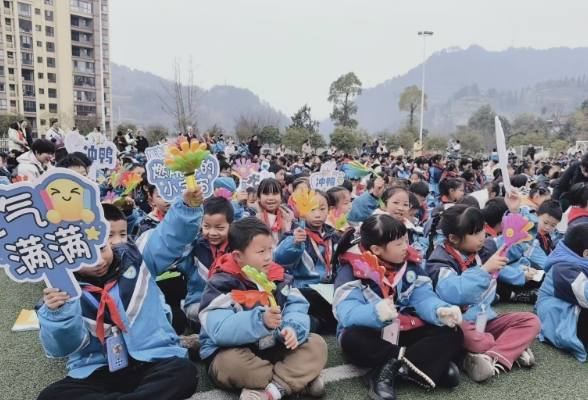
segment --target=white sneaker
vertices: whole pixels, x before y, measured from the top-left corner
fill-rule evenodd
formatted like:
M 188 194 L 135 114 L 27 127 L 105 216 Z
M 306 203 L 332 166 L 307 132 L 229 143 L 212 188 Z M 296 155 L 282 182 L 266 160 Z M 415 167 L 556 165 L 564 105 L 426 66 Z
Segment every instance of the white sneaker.
M 475 353 L 467 353 L 463 359 L 463 363 L 462 368 L 471 379 L 476 382 L 482 382 L 487 380 L 495 375 L 499 375 L 500 371 L 505 371 L 503 366 L 498 363 L 496 358 L 493 358 L 485 354 Z
M 239 398 L 239 400 L 269 400 L 269 397 L 265 391 L 266 390 L 255 390 L 247 389 L 243 388 L 241 394 Z
M 530 347 L 523 351 L 521 355 L 517 358 L 516 363 L 520 366 L 529 368 L 535 365 L 535 358 L 530 348 Z

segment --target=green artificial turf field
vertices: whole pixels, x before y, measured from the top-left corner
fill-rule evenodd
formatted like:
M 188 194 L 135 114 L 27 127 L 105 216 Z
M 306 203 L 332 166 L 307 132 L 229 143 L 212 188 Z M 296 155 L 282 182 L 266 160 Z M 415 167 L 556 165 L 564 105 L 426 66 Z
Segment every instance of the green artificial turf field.
M 415 399 L 428 398 L 457 400 L 462 399 L 514 399 L 519 400 L 534 399 L 584 399 L 588 397 L 588 364 L 579 363 L 576 359 L 548 345 L 535 341 L 532 347 L 538 364 L 532 370 L 525 370 L 515 367 L 511 373 L 501 373 L 499 377 L 482 384 L 476 384 L 462 374 L 461 386 L 452 390 L 436 390 L 432 392 L 426 392 L 409 384 L 402 383 L 398 385 L 398 398 L 403 399 Z M 50 360 L 44 355 L 37 332 L 12 333 L 11 328 L 21 309 L 33 307 L 41 297 L 44 284 L 17 284 L 10 281 L 4 273 L 0 273 L 0 352 L 1 356 L 0 371 L 0 400 L 34 400 L 43 388 L 66 375 L 65 360 Z M 329 360 L 323 375 L 327 383 L 327 399 L 367 399 L 367 393 L 359 377 L 361 370 L 345 364 L 334 336 L 326 337 L 329 347 Z M 192 399 L 235 399 L 236 395 L 222 392 L 215 388 L 206 375 L 203 366 L 199 364 L 200 380 L 198 393 Z M 512 305 L 508 304 L 497 307 L 500 312 L 531 311 L 532 307 L 528 305 Z

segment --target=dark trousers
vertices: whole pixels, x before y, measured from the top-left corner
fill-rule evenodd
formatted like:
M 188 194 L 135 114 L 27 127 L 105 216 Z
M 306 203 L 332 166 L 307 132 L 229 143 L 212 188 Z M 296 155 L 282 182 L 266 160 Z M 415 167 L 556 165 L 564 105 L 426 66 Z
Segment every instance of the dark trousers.
M 332 305 L 327 302 L 319 293 L 312 289 L 308 288 L 304 288 L 299 290 L 310 304 L 308 313 L 310 317 L 310 332 L 322 334 L 327 333 L 336 333 L 338 322 L 335 318 L 332 309 Z
M 158 286 L 164 295 L 166 303 L 170 306 L 172 313 L 172 326 L 177 335 L 183 334 L 188 324 L 187 318 L 184 311 L 181 306 L 181 302 L 187 297 L 187 283 L 183 276 L 180 276 L 156 282 Z
M 155 399 L 162 400 L 178 400 L 190 398 L 196 391 L 198 384 L 198 372 L 196 366 L 188 359 L 174 357 L 158 362 L 142 362 L 130 359 L 128 367 L 113 373 L 109 372 L 107 367 L 95 371 L 88 378 L 78 379 L 68 377 L 49 386 L 39 395 L 38 399 L 47 400 L 115 400 Z
M 496 292 L 500 297 L 500 302 L 508 302 L 511 298 L 512 294 L 528 290 L 539 289 L 544 279 L 540 283 L 532 280 L 526 282 L 524 286 L 517 286 L 502 282 L 497 282 L 497 287 Z
M 583 308 L 582 307 L 578 317 L 577 328 L 577 335 L 578 339 L 582 342 L 587 352 L 588 350 L 588 309 Z
M 399 339 L 399 345 L 394 345 L 382 339 L 380 330 L 364 327 L 354 327 L 344 330 L 340 339 L 342 350 L 350 362 L 359 366 L 368 367 L 379 367 L 393 358 L 398 358 L 400 347 L 406 347 L 405 358 L 433 381 L 437 383 L 440 377 L 446 372 L 448 364 L 461 347 L 464 336 L 460 328 L 439 327 L 432 325 L 426 325 L 415 329 L 400 332 Z M 417 376 L 410 372 L 411 378 L 418 380 Z

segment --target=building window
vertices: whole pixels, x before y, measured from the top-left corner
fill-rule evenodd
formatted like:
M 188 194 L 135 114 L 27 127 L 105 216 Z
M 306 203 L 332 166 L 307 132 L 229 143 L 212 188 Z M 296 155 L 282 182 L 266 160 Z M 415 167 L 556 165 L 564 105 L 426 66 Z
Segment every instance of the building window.
M 39 105 L 39 109 L 41 110 L 45 110 L 45 105 L 44 103 L 40 103 Z
M 6 91 L 5 88 L 5 83 L 0 83 L 0 92 L 4 92 Z
M 37 15 L 41 15 L 41 10 L 39 8 L 35 8 L 35 14 Z
M 4 66 L 0 66 L 0 76 L 4 76 L 5 74 L 5 68 Z
M 108 43 L 108 35 L 104 34 L 102 36 L 103 43 L 106 43 L 104 44 Z
M 105 78 L 104 79 L 104 87 L 109 87 L 109 79 Z
M 36 31 L 41 32 L 42 30 L 42 29 L 41 25 L 35 25 L 35 27 Z
M 37 62 L 39 63 L 43 63 L 43 57 L 37 57 Z
M 4 60 L 4 50 L 0 49 L 0 60 Z
M 107 102 L 111 101 L 110 100 L 110 94 L 108 93 L 104 93 L 104 100 Z
M 94 88 L 95 86 L 95 78 L 91 77 L 79 76 L 74 75 L 74 86 L 89 87 Z
M 54 17 L 53 19 L 53 11 L 46 10 L 45 13 L 45 20 L 48 21 L 53 21 Z
M 105 128 L 106 130 L 110 130 L 110 121 L 105 121 Z
M 107 5 L 102 5 L 101 8 L 101 10 L 103 14 L 107 14 L 108 12 Z
M 108 21 L 104 19 L 102 21 L 102 28 L 104 29 L 108 29 Z
M 94 73 L 94 63 L 74 60 L 73 63 L 73 68 L 74 72 Z
M 85 116 L 83 117 L 91 116 L 95 116 L 96 114 L 96 107 L 94 106 L 74 105 L 74 114 L 77 116 Z
M 31 5 L 18 2 L 18 11 L 19 15 L 29 17 L 31 17 Z
M 0 43 L 3 43 L 3 38 L 1 32 L 0 35 Z
M 105 58 L 109 58 L 109 51 L 106 49 L 104 49 L 103 52 L 103 57 Z
M 43 42 L 41 41 L 37 41 L 37 47 L 43 47 Z
M 42 73 L 38 73 L 38 79 L 44 79 L 44 74 Z
M 21 48 L 26 49 L 32 49 L 33 47 L 32 42 L 32 37 L 26 36 L 20 36 Z
M 27 117 L 27 119 L 31 128 L 35 129 L 37 128 L 36 119 L 36 118 L 32 117 L 34 118 Z
M 33 65 L 34 63 L 34 55 L 31 53 L 22 52 L 21 55 L 21 61 L 23 65 Z
M 23 96 L 34 97 L 35 95 L 35 86 L 33 85 L 23 85 Z
M 57 113 L 57 104 L 49 103 L 49 111 L 52 113 Z
M 5 99 L 0 99 L 0 109 L 5 110 L 7 109 L 7 100 Z
M 74 100 L 76 101 L 91 102 L 95 102 L 96 100 L 96 92 L 82 91 L 75 90 L 74 93 Z
M 48 73 L 48 82 L 51 83 L 56 83 L 56 74 L 54 73 Z
M 45 89 L 41 88 L 38 90 L 39 94 L 44 94 L 44 90 Z
M 110 107 L 105 107 L 105 116 L 110 116 Z
M 51 5 L 52 7 L 53 3 L 53 0 L 44 0 L 44 4 L 47 5 Z
M 40 122 L 41 125 L 46 125 L 46 120 L 45 119 L 41 119 Z
M 109 64 L 103 64 L 103 71 L 105 72 L 109 72 Z
M 31 34 L 32 32 L 32 22 L 29 20 L 19 19 L 19 31 L 22 33 L 26 33 Z
M 49 67 L 54 68 L 56 67 L 55 58 L 53 58 L 47 57 L 47 66 Z
M 33 82 L 34 80 L 34 71 L 25 69 L 23 69 L 21 70 L 22 80 L 25 81 L 29 81 Z M 31 55 L 32 57 L 32 54 Z
M 51 42 L 46 42 L 46 50 L 49 52 L 55 52 L 55 43 Z
M 23 101 L 24 109 L 25 112 L 36 112 L 36 102 L 34 101 Z
M 93 34 L 79 32 L 75 31 L 72 31 L 71 35 L 72 37 L 72 41 L 76 42 L 80 42 L 89 43 L 93 44 L 92 35 Z
M 92 14 L 92 3 L 90 2 L 79 0 L 71 0 L 71 10 L 78 12 Z
M 54 37 L 54 28 L 52 27 L 47 26 L 46 29 L 46 35 L 50 37 Z
M 57 90 L 55 89 L 49 88 L 48 93 L 48 97 L 51 98 L 57 98 Z
M 93 49 L 89 49 L 83 48 L 76 46 L 72 46 L 72 56 L 84 58 L 93 58 Z

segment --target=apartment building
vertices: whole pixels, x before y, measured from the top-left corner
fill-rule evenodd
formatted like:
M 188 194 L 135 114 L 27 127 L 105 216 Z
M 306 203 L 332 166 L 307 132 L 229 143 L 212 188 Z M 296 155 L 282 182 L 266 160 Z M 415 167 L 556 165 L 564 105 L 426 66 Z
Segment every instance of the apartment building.
M 112 133 L 110 61 L 109 56 L 109 0 L 0 0 L 0 114 L 22 113 L 29 122 L 34 137 L 41 137 L 50 127 L 51 119 L 58 119 L 66 133 L 80 119 L 96 119 L 110 137 Z

